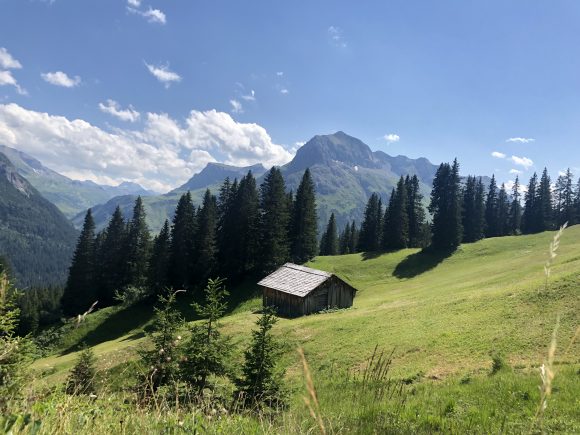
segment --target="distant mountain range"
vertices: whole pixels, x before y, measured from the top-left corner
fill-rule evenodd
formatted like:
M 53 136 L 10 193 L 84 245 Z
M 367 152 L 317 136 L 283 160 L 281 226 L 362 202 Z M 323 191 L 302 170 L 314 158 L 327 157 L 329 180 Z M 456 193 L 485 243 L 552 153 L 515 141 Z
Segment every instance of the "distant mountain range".
M 60 285 L 64 283 L 78 234 L 72 225 L 55 205 L 41 195 L 20 173 L 8 157 L 0 152 L 0 255 L 6 259 L 19 287 L 35 286 Z
M 47 199 L 57 206 L 66 217 L 71 218 L 95 205 L 104 203 L 114 197 L 125 195 L 137 195 L 146 196 L 155 194 L 135 183 L 127 182 L 122 183 L 118 186 L 99 185 L 91 181 L 83 181 L 73 180 L 54 171 L 44 166 L 36 159 L 22 152 L 0 144 L 0 153 L 4 154 L 11 162 L 19 174 L 25 178 Z
M 360 222 L 369 196 L 373 192 L 378 192 L 386 202 L 401 175 L 418 175 L 424 196 L 429 194 L 437 166 L 431 163 L 425 158 L 413 159 L 403 156 L 392 156 L 380 151 L 373 152 L 370 147 L 358 139 L 341 132 L 335 134 L 315 136 L 299 149 L 293 160 L 281 168 L 289 190 L 296 191 L 305 168 L 310 168 L 316 188 L 320 230 L 324 227 L 331 213 L 335 213 L 340 228 L 348 221 L 354 219 Z M 214 163 L 209 163 L 201 172 L 195 175 L 184 185 L 166 194 L 145 197 L 144 202 L 150 228 L 156 232 L 160 229 L 165 219 L 171 219 L 180 195 L 189 190 L 195 203 L 199 204 L 204 192 L 208 187 L 215 195 L 226 177 L 239 179 L 251 169 L 259 184 L 267 169 L 260 165 L 247 167 L 238 167 Z M 93 214 L 98 228 L 103 228 L 106 224 L 118 204 L 126 217 L 130 217 L 136 195 L 125 195 L 112 198 L 105 203 L 93 207 Z M 85 210 L 72 219 L 76 227 L 82 226 Z

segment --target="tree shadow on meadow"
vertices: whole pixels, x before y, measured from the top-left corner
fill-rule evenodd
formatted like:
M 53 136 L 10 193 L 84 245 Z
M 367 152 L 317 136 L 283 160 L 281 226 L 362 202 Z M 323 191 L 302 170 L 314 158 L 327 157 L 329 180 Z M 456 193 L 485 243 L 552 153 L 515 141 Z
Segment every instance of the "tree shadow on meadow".
M 122 341 L 136 340 L 145 336 L 151 329 L 151 322 L 154 316 L 154 309 L 156 302 L 147 300 L 126 308 L 120 308 L 92 329 L 88 331 L 73 344 L 61 351 L 61 356 L 79 350 L 85 345 L 91 347 L 104 342 L 118 339 L 127 335 Z M 262 294 L 256 284 L 256 277 L 249 277 L 242 281 L 226 286 L 230 294 L 228 301 L 228 307 L 224 315 L 232 314 L 236 309 L 243 308 L 244 304 Z M 200 319 L 192 305 L 193 302 L 203 302 L 203 288 L 177 295 L 177 308 L 183 318 L 187 322 L 198 320 Z
M 408 256 L 397 265 L 394 270 L 393 275 L 398 278 L 413 278 L 435 268 L 447 258 L 449 258 L 455 251 L 455 249 L 450 249 L 442 251 L 434 250 L 429 248 L 425 248 L 422 250 Z

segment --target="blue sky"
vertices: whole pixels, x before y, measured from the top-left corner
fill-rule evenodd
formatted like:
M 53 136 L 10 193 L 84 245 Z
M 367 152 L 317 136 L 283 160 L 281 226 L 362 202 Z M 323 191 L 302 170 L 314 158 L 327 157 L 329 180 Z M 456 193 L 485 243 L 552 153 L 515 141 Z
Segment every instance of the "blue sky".
M 518 170 L 526 182 L 532 172 L 547 166 L 554 177 L 569 166 L 580 176 L 580 63 L 580 3 L 576 1 L 365 1 L 296 1 L 98 0 L 0 0 L 0 141 L 33 154 L 49 166 L 72 177 L 108 183 L 131 180 L 161 191 L 182 183 L 211 160 L 237 164 L 280 164 L 290 159 L 298 146 L 314 135 L 342 130 L 359 138 L 376 150 L 416 157 L 425 156 L 435 163 L 458 157 L 464 173 L 496 174 L 501 181 L 509 181 Z

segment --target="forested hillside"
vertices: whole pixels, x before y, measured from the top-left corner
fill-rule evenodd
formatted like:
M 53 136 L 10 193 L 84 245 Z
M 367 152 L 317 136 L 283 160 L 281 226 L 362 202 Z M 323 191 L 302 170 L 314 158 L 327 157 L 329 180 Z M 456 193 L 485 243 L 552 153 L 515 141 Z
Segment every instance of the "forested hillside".
M 78 233 L 61 212 L 47 200 L 25 179 L 20 175 L 5 155 L 0 152 L 0 255 L 6 258 L 20 288 L 31 286 L 45 286 L 63 283 L 66 278 L 73 249 Z

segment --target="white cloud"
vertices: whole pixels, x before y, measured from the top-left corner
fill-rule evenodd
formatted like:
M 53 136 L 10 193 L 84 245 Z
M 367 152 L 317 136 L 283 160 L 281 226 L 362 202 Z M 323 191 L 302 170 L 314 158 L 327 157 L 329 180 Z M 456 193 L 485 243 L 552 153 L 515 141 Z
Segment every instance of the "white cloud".
M 169 70 L 169 65 L 158 65 L 160 66 L 151 65 L 145 62 L 145 64 L 150 73 L 162 83 L 167 88 L 174 82 L 180 82 L 182 78 L 178 74 L 174 72 Z
M 242 95 L 241 98 L 247 101 L 255 101 L 256 99 L 255 95 L 255 91 L 253 90 L 251 90 L 250 94 L 246 95 Z
M 347 47 L 347 44 L 344 38 L 342 29 L 336 26 L 330 26 L 327 30 L 328 35 L 332 44 L 338 47 L 345 48 Z
M 384 135 L 383 139 L 384 138 L 388 143 L 392 143 L 399 142 L 400 140 L 400 136 L 396 134 L 392 133 L 391 133 Z
M 522 157 L 514 156 L 512 154 L 511 158 L 512 162 L 517 165 L 522 166 L 527 170 L 528 169 L 534 164 L 532 160 L 530 158 L 526 157 Z
M 506 158 L 506 154 L 496 151 L 494 151 L 490 154 L 494 157 L 497 158 L 504 159 Z
M 71 78 L 65 73 L 61 71 L 42 73 L 41 76 L 45 81 L 53 85 L 63 87 L 70 88 L 78 86 L 81 82 L 81 77 L 77 76 Z
M 141 3 L 141 0 L 127 0 L 128 5 L 132 7 L 136 8 L 140 7 Z
M 274 143 L 264 128 L 256 124 L 236 122 L 229 114 L 212 110 L 204 112 L 192 110 L 183 124 L 173 119 L 166 114 L 148 113 L 142 129 L 117 129 L 106 131 L 81 119 L 70 120 L 64 117 L 28 110 L 16 104 L 0 104 L 0 142 L 33 155 L 49 167 L 68 176 L 111 184 L 127 181 L 136 182 L 147 188 L 158 191 L 166 191 L 182 184 L 209 162 L 218 161 L 233 165 L 244 166 L 261 163 L 267 166 L 285 164 L 292 158 L 292 154 L 282 146 Z
M 510 169 L 509 173 L 515 175 L 519 175 L 523 173 L 523 171 L 516 169 Z
M 507 139 L 506 142 L 519 143 L 528 143 L 533 142 L 536 140 L 533 138 L 516 137 L 512 137 Z
M 0 68 L 7 70 L 8 69 L 21 69 L 22 67 L 21 63 L 17 60 L 8 52 L 6 48 L 0 46 Z
M 12 69 L 21 69 L 22 67 L 21 63 L 17 60 L 8 52 L 6 48 L 0 46 L 0 86 L 13 86 L 19 94 L 23 95 L 27 94 L 26 90 L 22 88 L 9 70 Z
M 107 113 L 121 120 L 131 122 L 135 122 L 140 118 L 140 113 L 131 106 L 123 110 L 117 102 L 111 99 L 107 99 L 106 104 L 99 103 L 99 107 L 102 112 Z
M 289 94 L 289 90 L 285 88 L 282 88 L 280 91 L 280 92 L 282 95 L 286 95 Z
M 150 7 L 146 10 L 140 10 L 135 7 L 127 6 L 127 10 L 131 13 L 142 16 L 150 23 L 166 24 L 166 17 L 165 13 L 158 9 L 154 9 Z M 132 0 L 129 0 L 130 5 Z
M 23 95 L 27 94 L 26 90 L 21 87 L 13 76 L 11 71 L 4 71 L 0 70 L 0 86 L 14 86 L 19 94 Z
M 278 72 L 276 72 L 276 74 L 278 77 L 282 77 L 284 74 L 284 72 L 280 71 Z
M 230 103 L 232 107 L 231 112 L 234 113 L 243 113 L 243 107 L 242 103 L 234 99 L 232 99 L 231 98 Z

